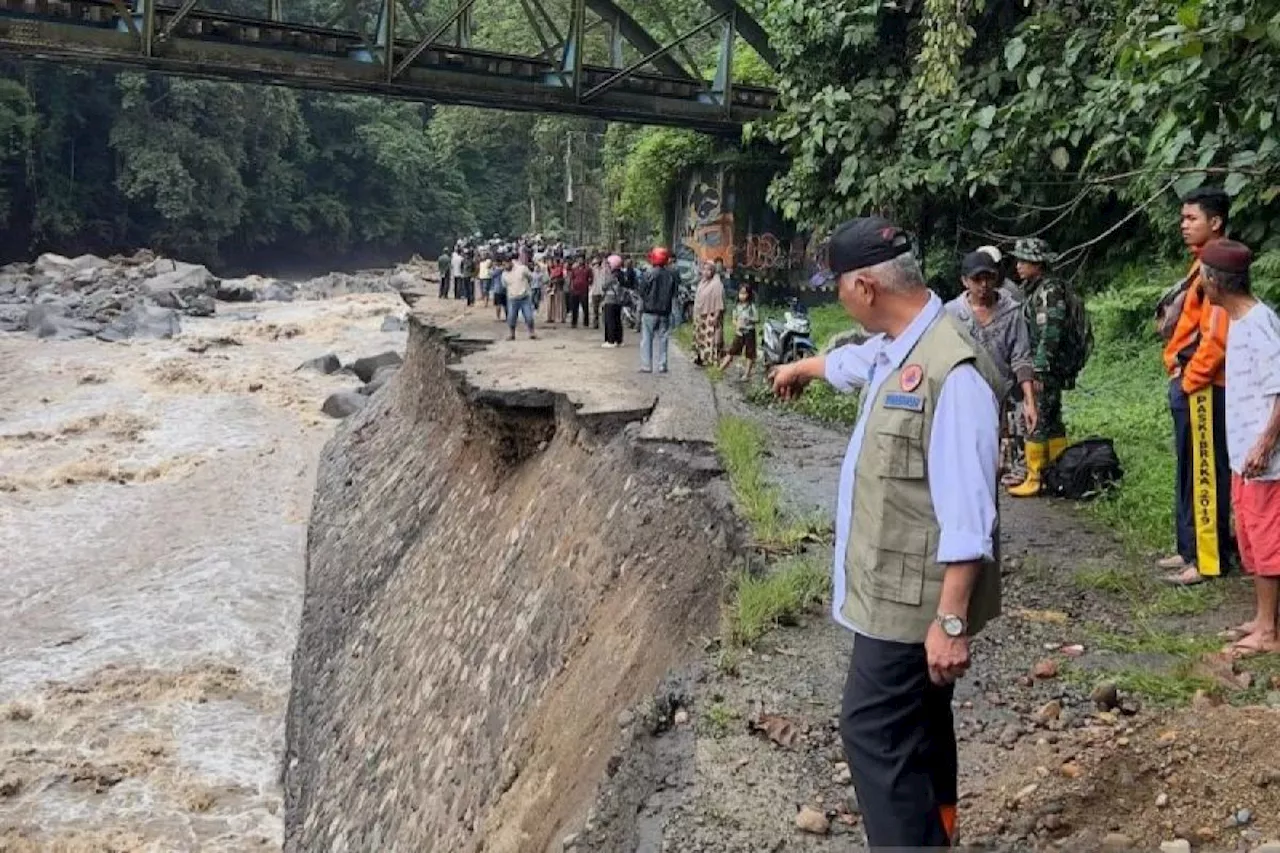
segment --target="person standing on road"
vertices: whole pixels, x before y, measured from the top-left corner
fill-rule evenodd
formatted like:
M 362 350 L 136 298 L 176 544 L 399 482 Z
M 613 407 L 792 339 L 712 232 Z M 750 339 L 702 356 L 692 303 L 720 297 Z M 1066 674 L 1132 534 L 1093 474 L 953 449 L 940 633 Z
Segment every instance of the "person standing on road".
M 948 847 L 954 838 L 957 797 L 957 749 L 951 705 L 954 683 L 970 667 L 969 639 L 1000 611 L 997 496 L 1000 375 L 985 352 L 944 309 L 926 285 L 907 234 L 880 217 L 868 217 L 842 224 L 829 239 L 829 264 L 842 306 L 873 338 L 777 368 L 771 376 L 774 392 L 786 399 L 797 397 L 812 380 L 824 379 L 841 392 L 862 388 L 863 402 L 840 473 L 833 573 L 833 617 L 855 634 L 839 727 L 871 850 Z
M 1177 479 L 1176 520 L 1176 554 L 1156 563 L 1160 568 L 1173 571 L 1163 579 L 1175 585 L 1193 585 L 1226 572 L 1232 545 L 1229 504 L 1231 475 L 1225 415 L 1225 358 L 1230 321 L 1226 311 L 1209 303 L 1203 289 L 1200 256 L 1205 246 L 1226 233 L 1230 199 L 1221 189 L 1201 188 L 1184 197 L 1181 212 L 1181 234 L 1195 258 L 1187 275 L 1157 308 L 1157 319 L 1166 342 L 1162 357 L 1170 378 L 1169 404 L 1174 426 Z
M 446 247 L 440 255 L 438 259 L 439 287 L 438 298 L 444 299 L 448 296 L 452 267 L 452 259 L 451 254 Z
M 992 359 L 1010 392 L 1004 399 L 1002 418 L 1002 455 L 1007 470 L 1012 467 L 1015 455 L 1012 446 L 1014 440 L 1013 415 L 1019 405 L 1029 430 L 1034 432 L 1037 422 L 1037 412 L 1034 388 L 1035 372 L 1028 326 L 1021 305 L 1001 287 L 999 267 L 985 251 L 977 250 L 962 258 L 961 274 L 965 292 L 946 304 L 946 310 L 961 323 Z
M 584 257 L 578 256 L 574 260 L 569 272 L 569 292 L 568 309 L 571 328 L 578 328 L 578 316 L 581 311 L 583 327 L 587 327 L 589 319 L 588 299 L 592 281 L 592 273 Z
M 1039 238 L 1025 238 L 1017 240 L 1012 255 L 1017 262 L 1017 271 L 1025 293 L 1024 314 L 1031 341 L 1035 379 L 1034 393 L 1037 410 L 1035 429 L 1028 429 L 1025 447 L 1027 474 L 1021 484 L 1009 487 L 1008 494 L 1015 497 L 1034 497 L 1040 493 L 1045 469 L 1055 461 L 1067 447 L 1066 429 L 1062 407 L 1062 393 L 1066 384 L 1060 366 L 1068 362 L 1065 351 L 1068 344 L 1064 330 L 1068 320 L 1067 284 L 1045 272 L 1053 254 L 1047 242 Z
M 592 329 L 600 329 L 601 309 L 603 302 L 605 285 L 613 280 L 614 272 L 610 267 L 604 254 L 599 254 L 592 265 L 592 281 L 589 292 L 591 313 Z
M 532 273 L 522 259 L 512 259 L 508 257 L 505 262 L 505 268 L 501 276 L 501 286 L 505 292 L 506 312 L 506 319 L 509 330 L 509 340 L 514 340 L 516 327 L 519 319 L 523 315 L 530 340 L 536 339 L 534 311 L 532 303 Z
M 695 297 L 694 311 L 695 333 L 695 365 L 719 365 L 724 349 L 724 285 L 712 262 L 706 260 L 701 267 L 701 277 Z
M 624 296 L 624 279 L 621 256 L 614 254 L 607 259 L 607 265 L 611 272 L 611 277 L 603 286 L 602 308 L 604 327 L 604 348 L 616 348 L 623 345 L 622 300 Z
M 567 274 L 563 256 L 557 251 L 552 257 L 548 271 L 547 324 L 552 325 L 565 322 L 566 316 L 566 288 Z
M 656 372 L 665 374 L 668 370 L 668 353 L 672 306 L 676 296 L 676 278 L 670 267 L 671 255 L 665 247 L 655 247 L 648 253 L 651 267 L 641 280 L 638 290 L 643 304 L 643 312 L 641 318 L 640 371 L 646 373 Z
M 728 350 L 719 365 L 722 372 L 727 371 L 736 356 L 743 356 L 747 365 L 741 375 L 742 381 L 749 381 L 757 358 L 756 328 L 759 321 L 758 310 L 754 302 L 754 293 L 751 284 L 743 282 L 738 287 L 737 302 L 735 306 L 734 319 L 735 335 Z
M 1253 258 L 1247 246 L 1231 240 L 1221 239 L 1209 242 L 1200 254 L 1202 287 L 1208 300 L 1228 313 L 1231 325 L 1227 341 L 1225 407 L 1227 440 L 1232 474 L 1232 501 L 1243 569 L 1254 576 L 1256 617 L 1233 630 L 1228 653 L 1243 656 L 1280 651 L 1277 622 L 1280 618 L 1280 453 L 1280 319 L 1274 311 L 1252 295 L 1249 269 Z
M 463 265 L 464 258 L 460 241 L 455 247 L 451 257 L 451 281 L 453 289 L 453 297 L 455 300 L 463 298 L 462 287 Z

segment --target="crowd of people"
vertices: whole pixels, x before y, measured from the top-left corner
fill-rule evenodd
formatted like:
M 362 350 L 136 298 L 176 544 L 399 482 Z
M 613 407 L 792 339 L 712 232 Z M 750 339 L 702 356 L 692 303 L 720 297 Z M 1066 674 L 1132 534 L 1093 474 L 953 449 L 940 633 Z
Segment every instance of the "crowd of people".
M 667 374 L 669 367 L 668 353 L 671 329 L 683 319 L 680 278 L 668 250 L 657 246 L 647 255 L 648 266 L 640 270 L 631 257 L 566 247 L 562 242 L 549 243 L 538 234 L 507 241 L 496 235 L 486 242 L 477 236 L 459 238 L 451 249 L 447 247 L 438 258 L 439 297 L 466 301 L 467 305 L 493 306 L 497 320 L 507 322 L 511 341 L 522 318 L 530 339 L 536 339 L 537 315 L 545 309 L 545 324 L 603 331 L 602 348 L 623 347 L 625 328 L 629 325 L 640 333 L 640 372 Z

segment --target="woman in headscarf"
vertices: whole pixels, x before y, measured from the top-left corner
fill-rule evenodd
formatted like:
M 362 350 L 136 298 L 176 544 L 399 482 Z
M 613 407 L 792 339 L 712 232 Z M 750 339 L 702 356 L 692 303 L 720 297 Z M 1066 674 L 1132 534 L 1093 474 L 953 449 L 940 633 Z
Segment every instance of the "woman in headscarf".
M 695 339 L 695 365 L 718 365 L 723 352 L 724 343 L 723 328 L 725 310 L 723 282 L 717 273 L 714 263 L 707 261 L 701 265 L 701 276 L 694 303 Z

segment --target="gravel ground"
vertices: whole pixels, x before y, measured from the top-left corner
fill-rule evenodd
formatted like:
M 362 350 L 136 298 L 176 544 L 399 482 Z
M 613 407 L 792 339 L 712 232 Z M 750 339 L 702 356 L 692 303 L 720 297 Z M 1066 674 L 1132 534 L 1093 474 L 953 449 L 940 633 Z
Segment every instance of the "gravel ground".
M 1119 690 L 1120 705 L 1102 713 L 1089 695 L 1115 672 L 1163 677 L 1176 686 L 1195 657 L 1161 650 L 1149 637 L 1205 638 L 1249 615 L 1249 587 L 1238 578 L 1224 581 L 1206 597 L 1160 595 L 1153 607 L 1150 587 L 1121 592 L 1096 579 L 1143 577 L 1147 560 L 1126 552 L 1117 537 L 1093 524 L 1072 505 L 1044 500 L 1005 501 L 1002 508 L 1005 614 L 974 643 L 975 666 L 957 688 L 956 712 L 961 751 L 961 842 L 984 848 L 1034 849 L 1067 846 L 1150 849 L 1178 837 L 1208 849 L 1247 849 L 1280 835 L 1280 756 L 1266 744 L 1280 729 L 1280 694 L 1267 693 L 1268 663 L 1247 677 L 1210 655 L 1196 663 L 1195 675 L 1218 685 L 1182 710 L 1165 707 L 1150 697 Z M 797 627 L 777 629 L 727 673 L 712 650 L 695 676 L 687 712 L 689 779 L 672 774 L 674 788 L 649 805 L 667 822 L 660 850 L 682 853 L 734 853 L 767 850 L 853 850 L 864 843 L 836 725 L 851 639 L 821 612 Z M 745 403 L 737 383 L 723 382 L 717 387 L 719 413 L 752 417 L 770 435 L 767 468 L 795 513 L 833 512 L 839 467 L 849 433 Z M 812 549 L 813 558 L 830 561 L 830 546 Z M 813 833 L 797 828 L 819 815 Z M 1252 693 L 1239 689 L 1251 677 Z

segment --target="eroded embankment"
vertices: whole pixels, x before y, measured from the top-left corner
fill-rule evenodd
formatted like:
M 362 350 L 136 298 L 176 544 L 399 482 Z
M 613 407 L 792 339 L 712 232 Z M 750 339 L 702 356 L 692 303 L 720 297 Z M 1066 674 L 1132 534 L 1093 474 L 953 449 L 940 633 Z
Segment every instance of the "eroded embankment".
M 559 839 L 582 819 L 618 745 L 618 712 L 651 693 L 667 671 L 697 656 L 697 640 L 715 632 L 721 582 L 737 548 L 729 506 L 701 488 L 715 472 L 710 448 L 655 447 L 640 440 L 621 414 L 583 420 L 563 397 L 538 391 L 473 393 L 456 366 L 460 345 L 414 321 L 401 375 L 363 412 L 342 427 L 323 455 L 310 529 L 306 593 L 289 710 L 286 764 L 286 850 L 536 851 L 559 848 Z

